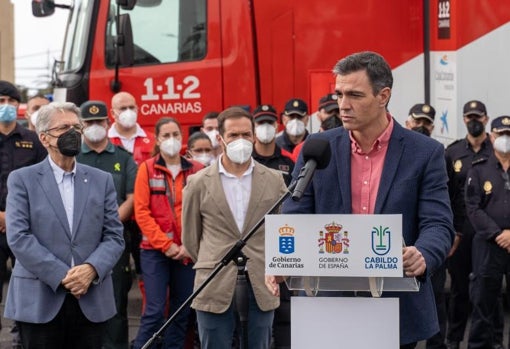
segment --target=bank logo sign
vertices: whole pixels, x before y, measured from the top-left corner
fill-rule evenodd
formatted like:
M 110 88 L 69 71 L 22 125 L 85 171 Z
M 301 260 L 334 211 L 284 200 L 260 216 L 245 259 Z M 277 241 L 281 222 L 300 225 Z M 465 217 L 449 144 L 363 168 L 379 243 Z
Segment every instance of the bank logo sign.
M 303 276 L 363 276 L 403 277 L 402 256 L 402 215 L 267 215 L 265 223 L 266 273 L 274 275 Z

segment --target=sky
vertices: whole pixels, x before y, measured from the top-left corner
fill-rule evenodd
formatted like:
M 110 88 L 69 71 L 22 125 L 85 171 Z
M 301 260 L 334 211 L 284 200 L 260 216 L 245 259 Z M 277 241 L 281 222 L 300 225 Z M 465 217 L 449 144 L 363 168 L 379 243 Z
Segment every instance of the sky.
M 21 85 L 27 86 L 31 89 L 45 86 L 50 79 L 51 70 L 54 59 L 59 59 L 63 44 L 65 32 L 68 10 L 56 8 L 55 12 L 52 16 L 44 18 L 36 18 L 31 13 L 31 0 L 17 0 L 11 1 L 14 5 L 15 47 L 15 83 Z M 56 0 L 55 3 L 69 3 L 65 0 Z

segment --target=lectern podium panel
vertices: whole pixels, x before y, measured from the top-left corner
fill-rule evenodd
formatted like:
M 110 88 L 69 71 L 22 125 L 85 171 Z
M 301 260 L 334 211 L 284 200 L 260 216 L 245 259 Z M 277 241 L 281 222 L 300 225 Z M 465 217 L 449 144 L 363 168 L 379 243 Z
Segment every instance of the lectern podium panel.
M 372 296 L 379 297 L 385 292 L 415 292 L 419 291 L 419 283 L 415 278 L 401 277 L 403 278 L 393 277 L 341 277 L 307 276 L 290 276 L 285 281 L 289 290 L 300 290 L 305 291 L 308 296 L 315 296 L 318 291 L 366 291 L 371 292 Z

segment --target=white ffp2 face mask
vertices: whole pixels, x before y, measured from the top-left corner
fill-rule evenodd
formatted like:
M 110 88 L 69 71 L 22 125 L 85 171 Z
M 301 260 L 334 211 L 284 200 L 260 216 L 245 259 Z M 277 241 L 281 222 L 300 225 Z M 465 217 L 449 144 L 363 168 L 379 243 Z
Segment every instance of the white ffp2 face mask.
M 162 152 L 171 157 L 177 155 L 180 151 L 182 147 L 182 142 L 179 140 L 173 137 L 172 137 L 161 142 L 159 147 Z
M 508 135 L 501 135 L 494 140 L 494 145 L 493 143 L 494 149 L 495 149 L 499 152 L 505 154 L 510 153 L 510 136 Z
M 219 145 L 217 137 L 216 136 L 220 133 L 216 130 L 213 130 L 205 132 L 206 134 L 209 138 L 212 144 L 213 149 L 214 148 L 217 148 Z
M 84 137 L 90 141 L 90 142 L 95 143 L 99 142 L 105 139 L 107 135 L 107 130 L 102 126 L 97 124 L 93 124 L 83 129 L 83 133 Z
M 304 134 L 305 132 L 305 126 L 304 122 L 296 118 L 289 120 L 286 125 L 286 130 L 289 135 L 294 136 L 299 136 Z
M 137 113 L 133 110 L 131 109 L 127 109 L 125 110 L 119 114 L 118 120 L 121 125 L 127 128 L 130 128 L 136 125 L 137 119 Z
M 264 144 L 268 144 L 272 142 L 275 137 L 276 133 L 276 129 L 274 125 L 266 123 L 256 126 L 255 130 L 255 134 L 257 138 L 260 142 Z
M 226 146 L 226 154 L 231 161 L 238 164 L 243 164 L 247 162 L 251 157 L 253 150 L 253 143 L 245 139 L 241 138 L 227 144 L 223 141 Z

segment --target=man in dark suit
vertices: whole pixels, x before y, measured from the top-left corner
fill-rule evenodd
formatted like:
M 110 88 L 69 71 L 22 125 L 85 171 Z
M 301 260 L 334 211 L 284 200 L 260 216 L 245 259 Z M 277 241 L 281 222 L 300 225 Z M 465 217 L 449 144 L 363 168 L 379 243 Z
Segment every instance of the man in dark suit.
M 116 313 L 111 274 L 113 268 L 124 248 L 123 227 L 119 219 L 115 188 L 111 175 L 91 167 L 77 163 L 75 157 L 80 152 L 82 127 L 79 120 L 80 111 L 73 103 L 53 103 L 41 108 L 35 125 L 40 140 L 50 156 L 40 163 L 13 171 L 8 178 L 8 189 L 6 217 L 7 241 L 17 260 L 10 280 L 5 310 L 5 317 L 18 321 L 23 347 L 27 349 L 83 348 L 100 349 L 103 324 Z
M 386 297 L 398 297 L 400 301 L 400 348 L 415 348 L 417 342 L 428 338 L 439 331 L 430 276 L 443 263 L 452 244 L 453 236 L 452 215 L 449 203 L 443 146 L 436 141 L 401 127 L 387 111 L 393 82 L 391 69 L 382 56 L 372 52 L 361 52 L 349 56 L 339 61 L 333 69 L 336 76 L 336 90 L 343 127 L 312 135 L 311 137 L 324 139 L 329 142 L 333 153 L 330 163 L 325 169 L 316 171 L 309 186 L 300 201 L 287 200 L 283 207 L 283 213 L 360 214 L 402 214 L 403 238 L 407 247 L 403 247 L 403 268 L 406 276 L 419 278 L 422 282 L 419 292 L 400 293 L 390 292 L 382 293 Z M 266 276 L 266 285 L 278 294 L 277 277 Z M 301 155 L 294 171 L 296 177 L 304 163 Z

